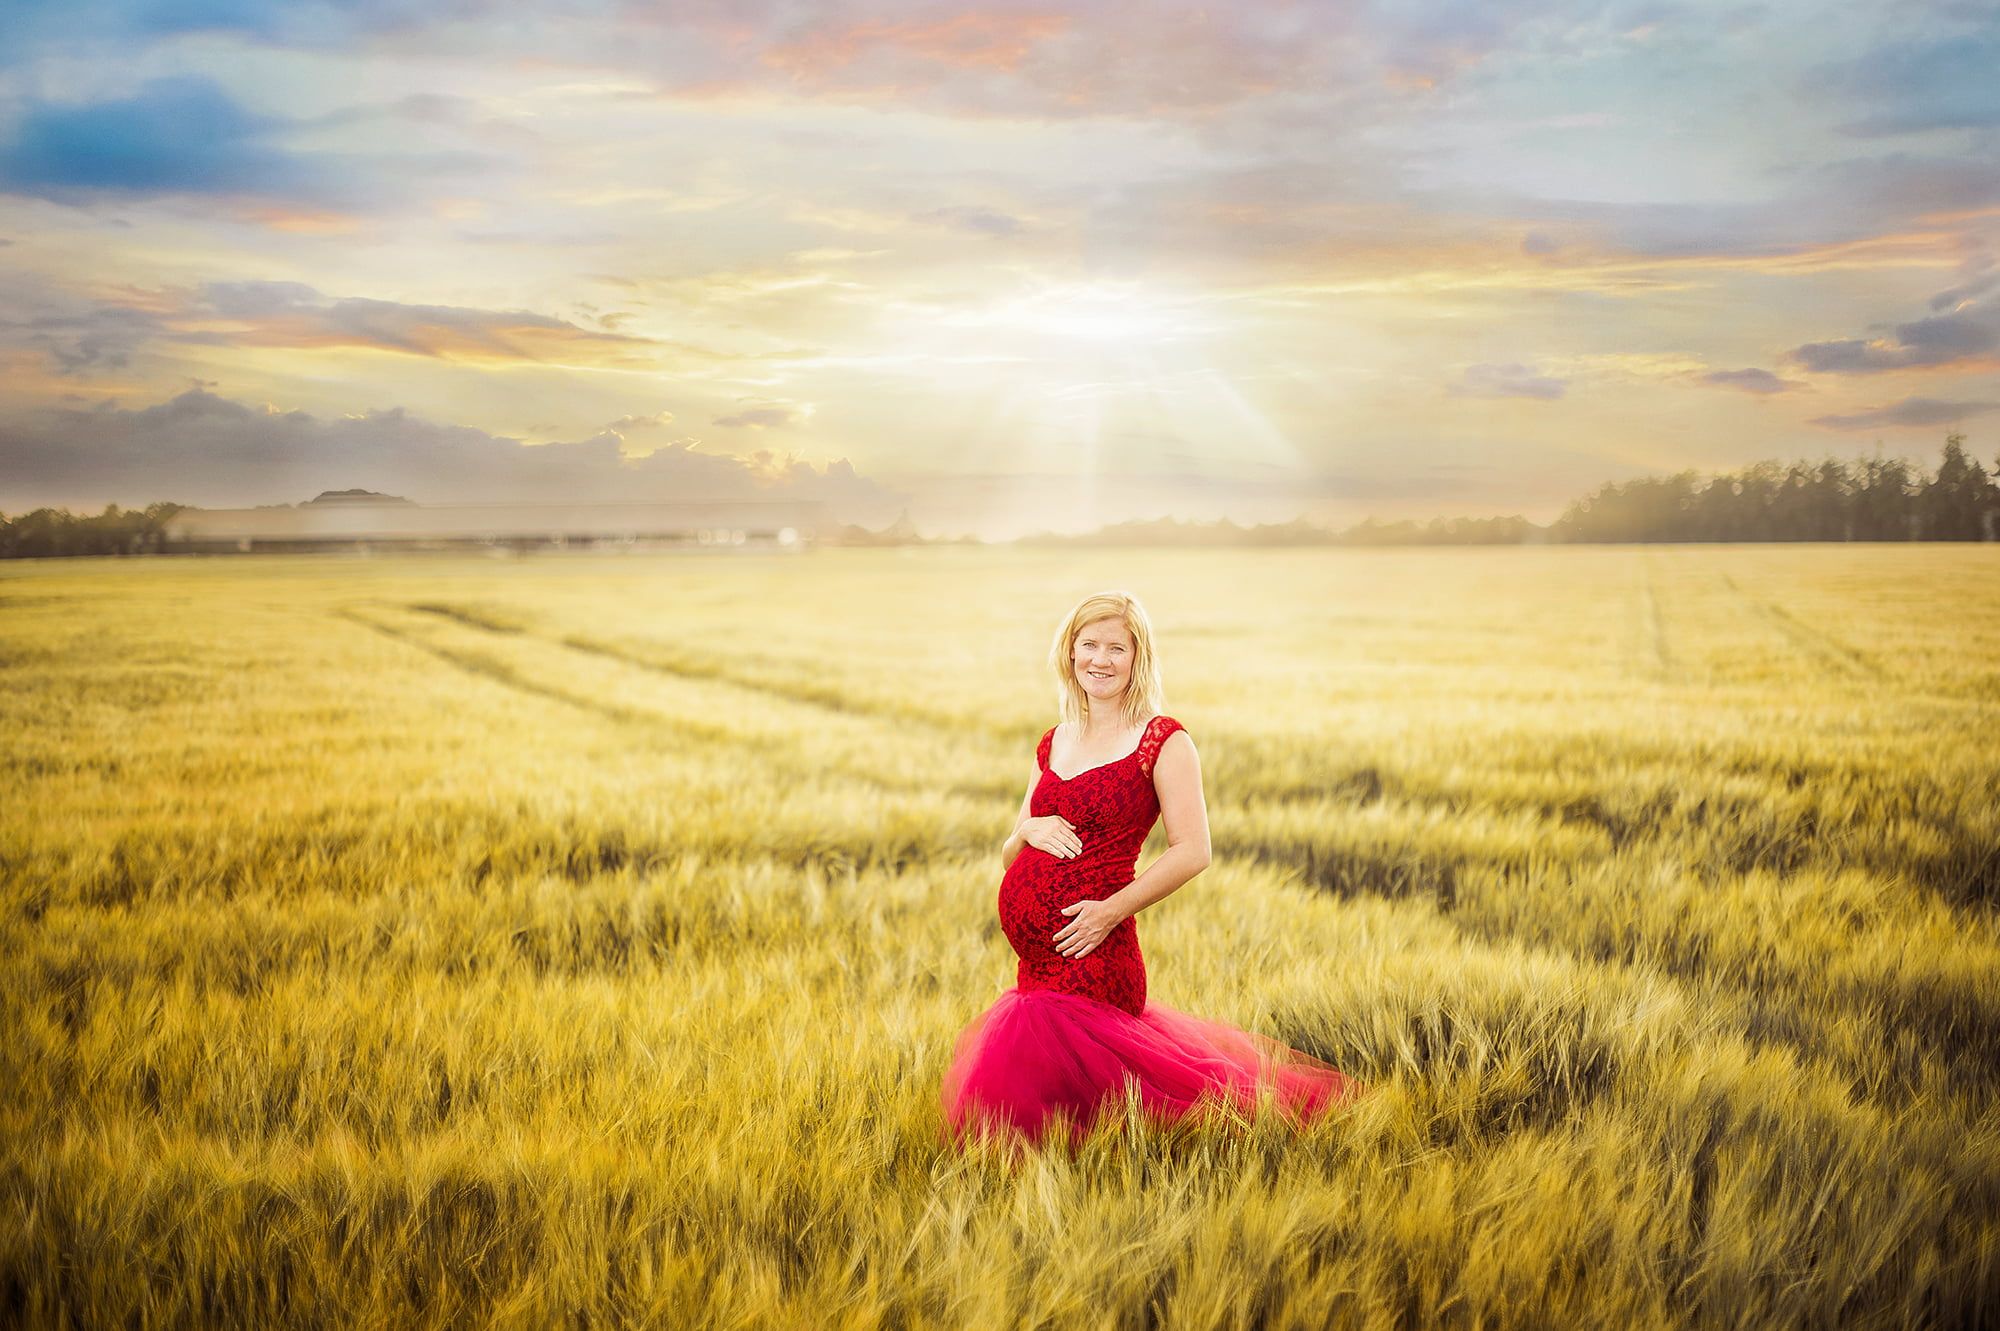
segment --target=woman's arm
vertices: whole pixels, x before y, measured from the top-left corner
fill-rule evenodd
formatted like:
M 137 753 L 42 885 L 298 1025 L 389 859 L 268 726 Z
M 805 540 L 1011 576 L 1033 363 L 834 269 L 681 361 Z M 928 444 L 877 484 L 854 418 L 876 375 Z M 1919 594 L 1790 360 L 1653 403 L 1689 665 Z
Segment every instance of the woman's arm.
M 1001 855 L 1003 869 L 1011 864 L 1026 843 L 1022 833 L 1022 825 L 1030 816 L 1034 789 L 1039 782 L 1041 775 L 1039 767 L 1031 778 L 1013 829 L 1003 846 Z
M 1154 765 L 1154 781 L 1168 842 L 1167 849 L 1140 875 L 1106 900 L 1128 917 L 1167 896 L 1211 864 L 1211 850 L 1198 755 L 1192 740 L 1185 730 L 1176 730 L 1164 743 Z

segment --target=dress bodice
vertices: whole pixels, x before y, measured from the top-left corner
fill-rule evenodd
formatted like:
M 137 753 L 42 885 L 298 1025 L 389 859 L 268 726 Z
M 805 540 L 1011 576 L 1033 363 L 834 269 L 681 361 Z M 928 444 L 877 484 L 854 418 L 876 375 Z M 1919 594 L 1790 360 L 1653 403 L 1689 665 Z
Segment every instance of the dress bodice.
M 1049 765 L 1054 727 L 1041 736 L 1036 757 L 1042 774 L 1029 803 L 1031 816 L 1060 815 L 1076 829 L 1083 848 L 1075 860 L 1059 860 L 1075 878 L 1130 880 L 1137 856 L 1161 811 L 1152 775 L 1160 748 L 1181 723 L 1164 715 L 1150 719 L 1135 749 L 1123 757 L 1087 769 L 1065 780 Z M 1054 859 L 1031 846 L 1022 851 Z

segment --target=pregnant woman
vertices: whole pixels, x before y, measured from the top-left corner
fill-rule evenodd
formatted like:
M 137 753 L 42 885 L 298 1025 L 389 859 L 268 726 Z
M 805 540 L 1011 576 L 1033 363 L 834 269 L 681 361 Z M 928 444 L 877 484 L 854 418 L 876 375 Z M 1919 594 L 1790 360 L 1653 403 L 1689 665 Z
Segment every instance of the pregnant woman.
M 1100 1108 L 1117 1105 L 1129 1082 L 1149 1114 L 1164 1121 L 1224 1105 L 1248 1113 L 1267 1089 L 1277 1107 L 1300 1122 L 1360 1092 L 1362 1085 L 1330 1065 L 1269 1038 L 1150 1002 L 1134 916 L 1202 871 L 1211 861 L 1197 752 L 1188 733 L 1162 709 L 1160 673 L 1145 612 L 1131 596 L 1113 592 L 1089 597 L 1073 610 L 1057 633 L 1051 657 L 1059 683 L 1062 722 L 1040 737 L 1036 770 L 1002 858 L 1008 863 L 997 901 L 1004 932 L 1019 958 L 1016 983 L 960 1034 L 941 1089 L 946 1122 L 961 1139 L 986 1125 L 1039 1142 L 1061 1114 L 1073 1143 L 1083 1139 Z M 1135 878 L 1136 858 L 1155 821 L 1163 817 L 1169 847 Z

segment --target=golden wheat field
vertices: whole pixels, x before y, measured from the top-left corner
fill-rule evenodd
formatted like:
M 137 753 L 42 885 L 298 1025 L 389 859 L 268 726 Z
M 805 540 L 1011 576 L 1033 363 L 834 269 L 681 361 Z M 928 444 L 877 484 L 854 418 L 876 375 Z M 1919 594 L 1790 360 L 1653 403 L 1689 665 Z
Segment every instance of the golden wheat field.
M 803 555 L 156 559 L 0 565 L 5 801 L 0 807 L 0 1323 L 74 1327 L 1970 1327 L 2000 1323 L 2000 552 L 1930 546 L 1242 551 L 823 550 Z M 1115 586 L 1152 612 L 1169 699 L 1201 753 L 1215 863 L 1138 920 L 1156 998 L 1274 1035 L 1361 1076 L 1370 1093 L 1312 1127 L 1106 1124 L 1081 1148 L 1016 1159 L 946 1143 L 936 1093 L 953 1036 L 1014 978 L 995 912 L 1001 849 L 1055 708 L 1047 639 L 1076 598 Z

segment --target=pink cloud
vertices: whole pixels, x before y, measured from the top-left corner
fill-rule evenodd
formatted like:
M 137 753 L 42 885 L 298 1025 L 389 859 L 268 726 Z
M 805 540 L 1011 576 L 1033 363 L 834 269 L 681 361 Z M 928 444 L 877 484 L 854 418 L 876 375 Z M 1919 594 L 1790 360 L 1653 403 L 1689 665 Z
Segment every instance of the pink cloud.
M 887 50 L 954 68 L 1016 70 L 1040 42 L 1065 30 L 1071 21 L 1064 15 L 1032 13 L 1016 14 L 970 12 L 929 21 L 889 22 L 874 20 L 845 24 L 835 21 L 822 23 L 801 37 L 770 46 L 762 54 L 763 64 L 810 81 L 836 69 L 846 69 L 872 52 Z

